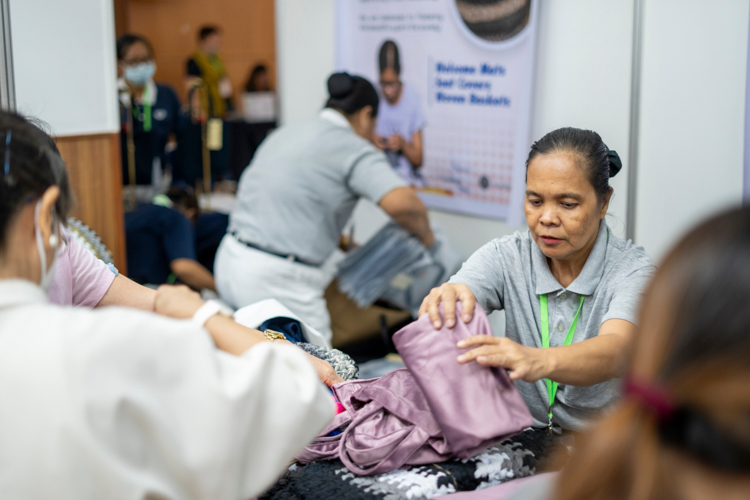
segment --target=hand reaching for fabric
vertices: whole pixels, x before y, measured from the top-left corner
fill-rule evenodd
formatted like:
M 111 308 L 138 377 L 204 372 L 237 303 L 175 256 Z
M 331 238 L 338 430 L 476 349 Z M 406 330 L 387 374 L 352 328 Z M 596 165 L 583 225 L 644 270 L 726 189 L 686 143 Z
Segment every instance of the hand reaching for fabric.
M 445 320 L 445 324 L 449 329 L 456 325 L 456 302 L 460 301 L 462 305 L 462 319 L 467 324 L 473 317 L 474 309 L 476 302 L 476 298 L 469 288 L 464 284 L 454 284 L 446 283 L 438 287 L 432 289 L 428 295 L 423 301 L 418 312 L 418 316 L 427 313 L 435 329 L 440 329 L 442 326 L 441 318 L 438 307 L 441 302 L 443 303 L 443 309 Z
M 312 364 L 322 382 L 329 387 L 339 383 L 344 382 L 344 379 L 339 376 L 328 362 L 315 357 L 309 354 L 307 354 L 309 360 Z
M 157 290 L 154 303 L 155 313 L 178 319 L 185 319 L 192 318 L 195 313 L 204 303 L 199 294 L 188 287 L 184 285 L 172 286 L 174 285 L 162 285 Z
M 526 382 L 534 382 L 545 377 L 548 373 L 545 356 L 541 349 L 521 345 L 507 338 L 482 335 L 467 338 L 457 343 L 460 349 L 473 348 L 462 354 L 457 358 L 460 365 L 474 361 L 481 365 L 498 367 L 508 370 L 511 380 L 522 380 Z

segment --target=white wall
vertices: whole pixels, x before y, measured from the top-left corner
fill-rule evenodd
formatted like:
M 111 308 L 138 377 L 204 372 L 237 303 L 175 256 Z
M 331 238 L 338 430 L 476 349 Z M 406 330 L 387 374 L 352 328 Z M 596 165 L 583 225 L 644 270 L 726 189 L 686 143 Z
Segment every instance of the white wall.
M 661 257 L 678 236 L 700 220 L 719 209 L 742 201 L 745 93 L 748 38 L 749 1 L 745 0 L 715 0 L 709 3 L 699 0 L 647 0 L 644 24 L 638 191 L 636 227 L 636 240 L 655 257 Z
M 113 7 L 112 0 L 80 0 L 70 1 L 48 0 L 10 0 L 10 10 L 17 108 L 19 112 L 38 117 L 50 124 L 54 134 L 59 136 L 118 132 L 119 126 L 116 87 L 116 64 Z
M 616 150 L 622 159 L 624 168 L 611 182 L 614 192 L 609 211 L 608 223 L 618 236 L 624 237 L 627 193 L 630 94 L 632 58 L 633 0 L 542 0 L 537 59 L 536 84 L 532 122 L 532 137 L 536 139 L 553 130 L 566 126 L 589 129 L 598 132 L 610 149 Z
M 280 100 L 280 120 L 282 124 L 288 124 L 311 117 L 324 106 L 327 98 L 326 82 L 329 75 L 334 71 L 335 60 L 335 0 L 276 0 L 275 5 L 276 20 L 277 84 Z

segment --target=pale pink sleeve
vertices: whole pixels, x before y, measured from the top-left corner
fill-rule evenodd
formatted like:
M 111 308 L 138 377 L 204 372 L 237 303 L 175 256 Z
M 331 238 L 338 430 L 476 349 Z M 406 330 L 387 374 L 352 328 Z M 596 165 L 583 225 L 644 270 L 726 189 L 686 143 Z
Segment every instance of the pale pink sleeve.
M 68 241 L 72 282 L 72 306 L 93 308 L 99 303 L 110 287 L 116 276 L 109 266 L 95 256 L 78 242 L 74 237 L 69 237 Z

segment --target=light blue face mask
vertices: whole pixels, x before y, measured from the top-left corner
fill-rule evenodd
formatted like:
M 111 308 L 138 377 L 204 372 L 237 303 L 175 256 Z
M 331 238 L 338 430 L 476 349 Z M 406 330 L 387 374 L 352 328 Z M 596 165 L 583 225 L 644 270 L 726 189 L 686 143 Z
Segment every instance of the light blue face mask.
M 125 67 L 124 76 L 127 81 L 135 85 L 140 86 L 144 85 L 153 78 L 156 70 L 156 64 L 152 61 L 142 63 Z

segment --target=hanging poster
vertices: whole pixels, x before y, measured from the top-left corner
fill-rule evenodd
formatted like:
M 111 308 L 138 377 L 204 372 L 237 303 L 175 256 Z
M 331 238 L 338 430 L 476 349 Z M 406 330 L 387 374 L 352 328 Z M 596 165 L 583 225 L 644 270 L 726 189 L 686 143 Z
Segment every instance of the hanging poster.
M 418 189 L 421 198 L 429 208 L 497 219 L 506 219 L 512 224 L 520 224 L 523 217 L 525 160 L 530 144 L 529 135 L 537 24 L 538 0 L 337 0 L 337 65 L 339 69 L 366 77 L 376 85 L 381 96 L 375 143 L 385 151 L 393 168 Z

